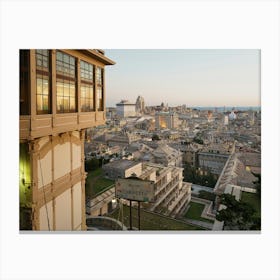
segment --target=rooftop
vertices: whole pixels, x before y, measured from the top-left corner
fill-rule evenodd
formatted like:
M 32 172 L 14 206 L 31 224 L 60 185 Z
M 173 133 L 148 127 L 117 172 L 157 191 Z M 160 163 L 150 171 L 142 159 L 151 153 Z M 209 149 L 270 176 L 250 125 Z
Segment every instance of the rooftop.
M 120 160 L 113 161 L 104 165 L 104 167 L 108 167 L 118 169 L 127 169 L 139 164 L 139 162 L 135 162 L 130 160 L 122 159 Z

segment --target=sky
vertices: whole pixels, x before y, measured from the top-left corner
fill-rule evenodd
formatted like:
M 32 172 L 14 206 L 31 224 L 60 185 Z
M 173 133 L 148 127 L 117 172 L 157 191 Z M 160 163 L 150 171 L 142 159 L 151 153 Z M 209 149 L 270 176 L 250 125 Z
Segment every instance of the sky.
M 117 63 L 115 65 L 106 67 L 106 107 L 113 106 L 124 98 L 134 103 L 139 95 L 143 96 L 146 105 L 150 106 L 155 105 L 160 105 L 162 101 L 170 106 L 184 105 L 189 106 L 260 106 L 260 50 L 206 50 L 200 49 L 196 50 L 184 49 L 130 49 L 126 50 L 112 49 L 107 49 L 104 54 Z

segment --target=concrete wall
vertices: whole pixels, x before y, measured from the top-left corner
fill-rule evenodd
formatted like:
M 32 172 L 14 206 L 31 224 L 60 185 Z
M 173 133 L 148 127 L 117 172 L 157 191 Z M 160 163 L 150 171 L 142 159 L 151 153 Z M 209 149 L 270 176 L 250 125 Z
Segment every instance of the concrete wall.
M 125 171 L 125 178 L 129 177 L 134 173 L 138 176 L 140 176 L 142 173 L 142 163 L 140 163 L 126 170 Z

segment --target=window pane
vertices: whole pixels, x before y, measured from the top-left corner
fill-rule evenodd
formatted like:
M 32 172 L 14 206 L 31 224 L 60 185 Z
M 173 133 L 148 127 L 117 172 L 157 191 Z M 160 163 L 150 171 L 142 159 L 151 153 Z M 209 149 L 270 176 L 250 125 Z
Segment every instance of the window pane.
M 69 98 L 67 97 L 66 99 L 64 96 L 63 103 L 63 108 L 64 106 L 63 110 L 67 112 L 68 110 L 69 112 Z
M 48 61 L 44 59 L 43 62 L 43 66 L 44 68 L 48 68 Z
M 57 59 L 56 63 L 57 67 L 57 72 L 60 76 L 58 77 L 63 79 L 64 80 L 57 81 L 57 96 L 63 96 L 63 100 L 59 100 L 59 112 L 65 113 L 70 111 L 74 112 L 76 109 L 76 89 L 75 87 L 76 83 L 75 79 L 73 82 L 73 78 L 74 80 L 76 75 L 75 61 L 76 63 L 75 58 L 67 54 L 57 52 Z M 61 59 L 63 61 L 58 61 Z M 71 103 L 70 101 L 71 98 Z
M 70 97 L 75 98 L 75 85 L 74 84 L 70 84 Z
M 43 108 L 42 103 L 42 95 L 37 95 L 37 111 L 42 111 L 42 106 Z
M 67 63 L 68 65 L 69 63 L 69 57 L 70 59 L 69 55 L 65 54 L 63 54 L 63 62 Z
M 42 61 L 39 56 L 36 60 L 37 66 L 42 66 Z
M 58 51 L 56 54 L 57 56 L 57 60 L 63 61 L 62 60 L 62 53 Z
M 70 57 L 70 64 L 73 65 L 75 64 L 75 59 L 72 57 Z
M 87 80 L 93 83 L 93 65 L 86 62 L 82 62 L 81 60 L 81 78 L 85 80 Z
M 81 97 L 84 98 L 85 98 L 86 92 L 86 88 L 83 86 L 81 86 Z
M 72 112 L 75 111 L 75 106 L 76 108 L 75 103 L 75 98 L 70 98 L 70 109 Z
M 63 83 L 59 81 L 57 81 L 57 95 L 62 96 L 63 94 Z
M 63 97 L 59 96 L 57 96 L 57 111 L 59 112 L 63 112 Z
M 85 97 L 88 98 L 89 94 L 89 87 L 87 85 L 85 88 Z
M 49 51 L 46 49 L 39 49 L 41 50 L 36 50 L 36 63 L 37 67 L 36 76 L 36 89 L 37 99 L 36 97 L 37 103 L 37 113 L 40 114 L 45 113 L 49 113 L 49 77 L 48 78 L 49 72 Z M 42 99 L 43 97 L 42 95 L 44 95 L 44 100 Z M 44 73 L 42 76 L 42 72 Z
M 43 93 L 44 95 L 48 95 L 49 91 L 48 86 L 48 80 L 47 79 L 43 79 Z
M 66 82 L 65 81 L 63 87 L 64 85 L 64 96 L 69 96 L 70 93 L 69 88 L 69 84 Z
M 38 94 L 41 95 L 42 93 L 42 78 L 41 77 L 37 77 L 36 83 L 37 85 L 37 96 Z
M 43 110 L 46 110 L 47 112 L 48 108 L 48 96 L 43 96 Z

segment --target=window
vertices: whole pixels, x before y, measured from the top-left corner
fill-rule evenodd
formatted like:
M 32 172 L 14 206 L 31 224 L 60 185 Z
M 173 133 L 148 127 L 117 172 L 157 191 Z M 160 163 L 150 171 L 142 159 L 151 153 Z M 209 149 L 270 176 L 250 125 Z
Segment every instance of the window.
M 29 79 L 30 81 L 29 67 L 30 63 L 29 62 L 29 50 L 20 50 L 20 115 L 29 115 L 30 113 L 30 92 Z
M 81 110 L 82 112 L 86 112 L 93 111 L 94 109 L 94 66 L 86 62 L 82 61 L 81 61 L 80 65 L 81 77 Z
M 100 111 L 104 111 L 103 105 L 104 107 L 103 100 L 103 71 L 105 70 L 101 69 L 103 68 L 97 67 L 96 77 L 97 87 L 97 110 Z
M 39 50 L 36 50 L 36 94 L 37 114 L 49 114 L 51 111 L 50 85 L 50 77 L 49 79 L 50 71 L 50 67 L 49 63 L 50 59 L 49 52 L 50 51 L 43 49 Z
M 56 83 L 57 101 L 57 113 L 63 113 L 76 112 L 76 69 L 75 58 L 67 54 L 57 51 L 56 56 L 56 75 L 57 79 Z

